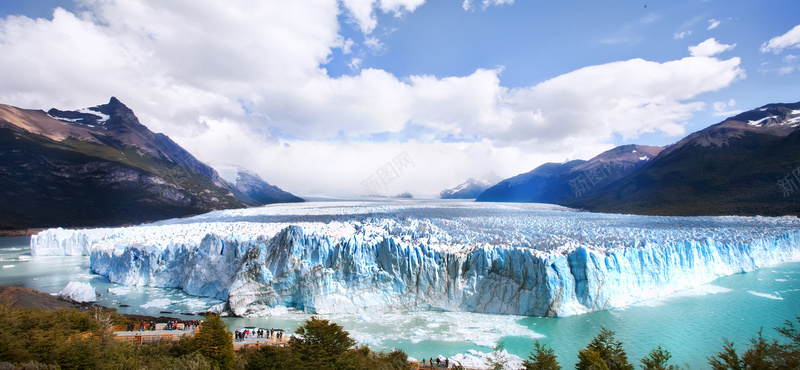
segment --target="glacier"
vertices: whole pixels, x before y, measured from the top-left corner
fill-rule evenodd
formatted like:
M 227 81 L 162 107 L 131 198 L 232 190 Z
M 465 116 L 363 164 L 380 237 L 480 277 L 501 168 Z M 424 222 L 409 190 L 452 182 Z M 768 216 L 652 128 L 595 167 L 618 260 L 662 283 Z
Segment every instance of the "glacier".
M 253 317 L 285 306 L 312 313 L 367 313 L 429 310 L 560 317 L 627 306 L 706 284 L 719 277 L 790 261 L 800 261 L 800 221 L 795 217 L 666 217 L 587 213 L 553 205 L 404 200 L 400 201 L 324 202 L 273 205 L 246 209 L 217 211 L 189 218 L 128 227 L 77 230 L 49 229 L 31 237 L 31 255 L 89 255 L 91 270 L 121 285 L 180 288 L 188 294 L 225 300 L 230 314 Z

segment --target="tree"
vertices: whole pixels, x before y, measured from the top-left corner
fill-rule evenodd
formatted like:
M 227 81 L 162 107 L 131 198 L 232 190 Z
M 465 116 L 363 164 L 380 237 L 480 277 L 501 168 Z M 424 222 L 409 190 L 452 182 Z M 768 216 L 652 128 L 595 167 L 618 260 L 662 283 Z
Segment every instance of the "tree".
M 599 369 L 606 368 L 609 370 L 633 370 L 633 365 L 629 364 L 626 353 L 622 347 L 622 343 L 618 341 L 614 338 L 614 332 L 602 327 L 600 333 L 592 339 L 585 349 L 579 351 L 579 361 L 576 365 L 576 369 L 582 370 L 589 369 Z M 601 360 L 605 367 L 601 366 L 597 359 Z
M 736 351 L 733 347 L 733 343 L 725 339 L 722 352 L 717 353 L 717 355 L 709 358 L 708 359 L 712 369 L 719 370 L 729 369 L 734 370 L 740 370 L 744 367 Z
M 609 370 L 609 368 L 599 352 L 595 350 L 591 349 L 585 349 L 580 351 L 578 355 L 579 359 L 579 363 L 576 365 L 576 369 L 587 370 Z
M 195 344 L 199 352 L 213 363 L 214 363 L 221 369 L 232 369 L 235 357 L 232 339 L 232 334 L 228 332 L 224 323 L 218 315 L 212 313 L 207 315 L 205 319 L 200 326 L 195 338 Z
M 529 356 L 529 360 L 523 361 L 523 365 L 526 370 L 560 370 L 561 368 L 552 349 L 546 347 L 546 345 L 541 344 L 539 340 L 536 340 L 534 344 L 534 349 Z
M 289 346 L 307 368 L 338 368 L 337 364 L 346 353 L 348 349 L 357 343 L 349 337 L 349 333 L 343 329 L 340 325 L 316 317 L 312 317 L 307 320 L 295 332 L 296 336 L 291 338 L 289 342 Z
M 678 367 L 671 365 L 666 365 L 672 356 L 669 351 L 665 350 L 659 345 L 658 347 L 654 349 L 649 353 L 647 357 L 641 359 L 640 362 L 643 364 L 639 366 L 644 370 L 677 370 Z
M 752 346 L 748 349 L 740 356 L 733 347 L 733 343 L 727 340 L 724 341 L 724 350 L 709 358 L 709 364 L 716 370 L 728 369 L 732 370 L 747 369 L 797 369 L 799 364 L 791 358 L 796 358 L 797 353 L 790 350 L 790 345 L 781 345 L 775 340 L 770 342 L 763 338 L 761 330 L 758 335 L 750 340 Z
M 782 365 L 788 368 L 800 368 L 800 333 L 795 326 L 793 322 L 786 320 L 783 328 L 774 328 L 789 341 L 787 343 L 781 346 Z M 795 319 L 800 323 L 800 316 Z
M 302 369 L 302 365 L 294 354 L 291 348 L 270 346 L 266 346 L 261 348 L 254 354 L 250 358 L 245 367 L 245 370 L 298 370 Z
M 504 342 L 499 341 L 494 348 L 492 353 L 487 357 L 486 362 L 487 367 L 491 370 L 500 370 L 504 369 L 509 360 L 506 357 L 504 351 Z

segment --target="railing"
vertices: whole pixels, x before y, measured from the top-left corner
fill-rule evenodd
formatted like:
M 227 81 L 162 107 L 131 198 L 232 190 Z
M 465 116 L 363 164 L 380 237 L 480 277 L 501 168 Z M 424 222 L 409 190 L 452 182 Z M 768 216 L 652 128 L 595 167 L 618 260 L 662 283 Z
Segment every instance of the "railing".
M 234 341 L 234 350 L 238 351 L 245 349 L 259 349 L 266 346 L 286 346 L 288 343 L 288 338 L 262 338 L 265 340 L 263 342 L 259 340 L 256 342 L 248 342 Z
M 180 333 L 170 333 L 148 334 L 115 334 L 115 339 L 128 342 L 137 344 L 150 343 L 164 340 L 169 341 L 175 342 L 179 341 L 182 335 L 187 333 L 182 332 Z
M 440 370 L 447 369 L 443 363 L 439 366 L 435 365 L 431 366 L 432 365 L 422 365 L 418 362 L 409 362 L 409 366 L 411 370 Z M 462 367 L 462 369 L 467 370 L 481 370 L 480 368 L 466 367 Z M 456 364 L 450 363 L 449 365 L 449 369 L 455 368 Z

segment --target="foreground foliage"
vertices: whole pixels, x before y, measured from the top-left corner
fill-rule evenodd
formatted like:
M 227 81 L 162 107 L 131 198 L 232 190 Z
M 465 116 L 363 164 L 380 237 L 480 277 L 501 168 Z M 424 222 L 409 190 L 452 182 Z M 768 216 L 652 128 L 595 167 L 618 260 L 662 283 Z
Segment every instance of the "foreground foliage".
M 194 338 L 195 346 L 196 350 L 206 358 L 222 369 L 228 369 L 233 367 L 235 357 L 232 338 L 232 334 L 227 330 L 226 326 L 222 321 L 219 315 L 213 313 L 207 315 Z M 187 343 L 187 348 L 183 351 L 191 351 L 191 345 Z
M 622 343 L 614 338 L 614 332 L 602 327 L 600 332 L 589 344 L 585 349 L 579 351 L 578 357 L 579 361 L 576 365 L 576 369 L 583 370 L 597 369 L 620 370 L 633 370 L 633 365 L 629 364 L 626 353 L 622 347 Z
M 161 342 L 139 345 L 113 340 L 108 329 L 111 324 L 126 324 L 126 319 L 112 310 L 79 311 L 71 309 L 49 311 L 40 309 L 12 308 L 0 305 L 0 369 L 186 369 L 201 370 L 224 369 L 349 370 L 372 369 L 409 369 L 408 358 L 403 351 L 377 352 L 365 346 L 358 347 L 347 331 L 337 324 L 314 317 L 306 321 L 298 328 L 286 347 L 266 347 L 234 353 L 230 334 L 218 315 L 207 315 L 196 337 L 184 336 L 179 342 Z M 725 339 L 722 351 L 708 358 L 709 364 L 714 370 L 800 369 L 800 316 L 795 322 L 787 321 L 783 327 L 777 329 L 783 340 L 765 339 L 760 331 L 750 342 L 750 347 L 740 353 Z M 617 340 L 613 331 L 603 328 L 579 354 L 576 369 L 632 369 L 621 341 Z M 529 358 L 522 363 L 526 370 L 561 370 L 553 350 L 536 340 Z M 669 363 L 671 353 L 659 346 L 642 359 L 639 367 L 644 370 L 676 370 L 680 368 Z M 491 368 L 502 369 L 507 363 L 501 342 L 487 365 Z M 451 369 L 459 369 L 459 364 L 451 362 Z
M 295 331 L 296 336 L 291 338 L 288 347 L 265 347 L 250 356 L 246 369 L 329 369 L 333 370 L 346 369 L 383 369 L 390 370 L 408 369 L 407 355 L 403 351 L 397 350 L 388 353 L 376 352 L 365 346 L 353 348 L 356 343 L 342 327 L 337 324 L 313 316 Z
M 134 345 L 129 343 L 113 340 L 108 329 L 111 324 L 121 325 L 128 323 L 124 317 L 116 314 L 115 310 L 103 310 L 81 311 L 70 309 L 49 310 L 26 308 L 11 308 L 0 304 L 0 361 L 5 363 L 0 368 L 45 369 L 166 369 L 212 369 L 219 368 L 216 364 L 198 352 L 194 338 L 185 337 L 177 343 L 159 342 L 148 345 Z
M 557 360 L 553 349 L 548 348 L 538 340 L 534 343 L 534 349 L 530 355 L 528 360 L 523 361 L 523 365 L 526 370 L 560 370 L 561 368 Z
M 786 321 L 783 327 L 774 329 L 783 336 L 784 341 L 768 340 L 763 337 L 760 330 L 756 337 L 750 340 L 751 346 L 740 355 L 736 351 L 732 342 L 725 340 L 722 351 L 709 358 L 709 364 L 716 370 L 775 369 L 800 369 L 800 333 L 794 322 Z M 799 316 L 796 323 L 800 324 Z

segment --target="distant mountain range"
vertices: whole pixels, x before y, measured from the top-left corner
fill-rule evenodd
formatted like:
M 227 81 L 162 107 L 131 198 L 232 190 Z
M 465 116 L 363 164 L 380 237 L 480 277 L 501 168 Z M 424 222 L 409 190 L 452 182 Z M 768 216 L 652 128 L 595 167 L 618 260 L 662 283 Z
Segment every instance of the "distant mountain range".
M 490 172 L 477 179 L 473 178 L 469 178 L 464 182 L 452 188 L 441 191 L 440 196 L 441 199 L 474 199 L 476 198 L 487 189 L 503 179 L 493 172 Z
M 603 153 L 588 161 L 572 161 L 564 163 L 547 163 L 529 172 L 502 181 L 481 194 L 477 201 L 532 202 L 551 203 L 593 211 L 661 215 L 771 215 L 800 214 L 800 107 L 800 103 L 788 104 L 771 104 L 742 113 L 690 135 L 666 148 L 636 145 L 621 146 Z
M 22 109 L 0 104 L 0 230 L 61 226 L 69 227 L 119 225 L 192 215 L 219 209 L 239 208 L 248 205 L 303 200 L 270 185 L 253 176 L 233 184 L 221 178 L 216 170 L 200 161 L 165 135 L 154 133 L 140 123 L 134 112 L 113 96 L 109 103 L 77 111 L 64 111 L 53 109 L 47 111 Z
M 303 202 L 303 199 L 281 189 L 275 185 L 271 185 L 265 181 L 257 174 L 247 169 L 238 166 L 221 170 L 223 179 L 227 181 L 226 187 L 237 194 L 237 199 L 246 205 L 255 206 L 274 203 L 282 203 Z

